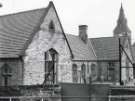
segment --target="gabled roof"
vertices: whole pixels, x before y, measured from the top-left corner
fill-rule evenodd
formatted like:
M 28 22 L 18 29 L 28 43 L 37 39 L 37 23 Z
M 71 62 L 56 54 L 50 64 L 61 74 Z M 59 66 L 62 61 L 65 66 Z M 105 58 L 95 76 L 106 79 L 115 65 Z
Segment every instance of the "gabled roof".
M 90 39 L 94 48 L 95 52 L 97 56 L 97 59 L 100 60 L 118 60 L 119 58 L 119 42 L 118 38 L 114 37 L 103 37 L 101 38 L 92 38 Z
M 119 38 L 117 37 L 107 37 L 93 38 L 89 38 L 87 44 L 84 43 L 79 37 L 79 36 L 72 35 L 70 34 L 66 34 L 66 36 L 70 45 L 72 52 L 74 56 L 73 60 L 87 60 L 91 61 L 89 60 L 99 61 L 97 60 L 102 61 L 107 60 L 107 61 L 111 60 L 112 61 L 119 61 Z M 123 36 L 124 37 L 120 37 L 120 43 L 123 47 L 125 43 L 125 40 L 128 38 Z
M 73 56 L 73 55 L 70 47 L 63 29 L 61 23 L 54 5 L 52 1 L 50 1 L 49 5 L 45 8 L 38 9 L 34 10 L 26 11 L 13 14 L 3 15 L 5 16 L 0 16 L 0 58 L 17 58 L 23 55 L 24 55 L 25 50 L 27 49 L 37 31 L 39 31 L 41 25 L 46 15 L 50 8 L 51 7 L 53 7 L 56 13 L 56 15 L 60 23 L 60 25 L 62 29 L 62 33 L 64 36 L 68 45 L 72 58 Z
M 95 60 L 95 56 L 92 49 L 90 40 L 89 39 L 87 44 L 85 44 L 79 37 L 79 36 L 72 35 L 70 34 L 66 34 L 67 39 L 69 43 L 71 49 L 74 57 L 73 60 Z
M 97 56 L 97 59 L 100 60 L 113 60 L 118 61 L 119 59 L 119 38 L 120 38 L 120 45 L 122 45 L 124 49 L 125 40 L 129 38 L 125 36 L 121 36 L 121 37 L 118 38 L 118 37 L 106 37 L 96 38 L 92 38 L 90 39 L 94 48 L 95 52 Z
M 29 40 L 31 36 L 36 30 L 35 30 L 39 25 L 41 21 L 41 20 L 45 14 L 46 10 L 46 8 L 42 8 L 42 9 L 31 10 L 29 11 L 13 14 L 1 16 L 0 19 L 0 56 L 1 58 L 12 57 L 19 57 L 19 56 L 24 48 L 24 46 L 28 40 Z

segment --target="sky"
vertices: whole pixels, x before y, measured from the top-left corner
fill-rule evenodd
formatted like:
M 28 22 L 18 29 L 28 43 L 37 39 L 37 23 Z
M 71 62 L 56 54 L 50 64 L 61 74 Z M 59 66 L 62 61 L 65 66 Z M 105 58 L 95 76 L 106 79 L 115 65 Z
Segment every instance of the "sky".
M 65 32 L 66 33 L 77 35 L 78 35 L 78 26 L 83 24 L 84 25 L 88 25 L 88 36 L 91 38 L 100 37 L 104 37 L 113 36 L 113 29 L 115 28 L 117 21 L 119 13 L 119 10 L 122 2 L 126 18 L 127 18 L 129 28 L 131 29 L 132 33 L 132 43 L 135 42 L 135 10 L 134 12 L 135 6 L 135 0 L 52 0 L 55 6 L 62 24 Z M 29 10 L 33 9 L 42 8 L 47 6 L 49 2 L 49 0 L 0 0 L 0 4 L 1 2 L 3 6 L 4 7 L 0 8 L 0 15 L 10 14 L 12 13 Z

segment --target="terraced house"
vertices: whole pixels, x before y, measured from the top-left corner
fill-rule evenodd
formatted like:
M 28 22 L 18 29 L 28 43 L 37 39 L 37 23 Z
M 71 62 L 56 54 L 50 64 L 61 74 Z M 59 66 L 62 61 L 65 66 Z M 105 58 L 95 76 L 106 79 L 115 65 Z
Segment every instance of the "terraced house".
M 61 23 L 56 10 L 52 1 L 48 6 L 44 8 L 22 12 L 13 14 L 5 15 L 0 17 L 0 85 L 1 89 L 0 94 L 2 96 L 46 96 L 54 96 L 58 99 L 50 98 L 45 99 L 50 101 L 55 100 L 62 100 L 62 92 L 61 88 L 71 87 L 77 86 L 81 88 L 81 84 L 83 87 L 84 85 L 90 88 L 93 86 L 106 84 L 109 85 L 118 85 L 121 83 L 124 85 L 134 85 L 133 79 L 133 70 L 132 66 L 133 60 L 131 46 L 131 32 L 127 25 L 127 21 L 125 17 L 122 5 L 120 9 L 120 14 L 118 19 L 116 28 L 114 30 L 114 37 L 88 38 L 88 32 L 87 34 L 88 25 L 80 25 L 78 29 L 78 36 L 73 35 L 64 33 L 63 27 Z M 95 89 L 87 89 L 89 93 L 87 92 L 88 96 L 96 96 L 99 92 Z M 85 100 L 92 100 L 91 98 Z M 89 91 L 94 91 L 90 93 Z

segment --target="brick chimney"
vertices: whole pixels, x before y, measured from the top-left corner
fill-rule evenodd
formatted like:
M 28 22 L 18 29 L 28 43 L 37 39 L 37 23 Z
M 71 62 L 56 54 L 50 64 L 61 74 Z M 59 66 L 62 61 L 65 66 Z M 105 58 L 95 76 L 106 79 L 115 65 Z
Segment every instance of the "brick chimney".
M 85 43 L 87 43 L 88 38 L 87 31 L 88 26 L 86 25 L 79 25 L 79 36 L 81 40 Z

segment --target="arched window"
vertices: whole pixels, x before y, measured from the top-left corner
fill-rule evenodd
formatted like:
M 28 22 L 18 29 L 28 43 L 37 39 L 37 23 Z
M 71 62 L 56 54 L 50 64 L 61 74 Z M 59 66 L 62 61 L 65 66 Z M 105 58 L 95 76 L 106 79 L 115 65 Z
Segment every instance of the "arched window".
M 92 80 L 96 80 L 97 76 L 97 69 L 95 64 L 91 64 L 91 74 L 92 78 L 91 76 Z
M 72 73 L 73 79 L 73 83 L 77 83 L 78 81 L 78 80 L 77 67 L 76 63 L 75 65 L 74 63 L 72 66 Z
M 58 54 L 57 51 L 51 48 L 51 49 L 46 52 L 45 53 L 45 79 L 44 83 L 54 84 L 56 81 L 57 78 L 56 75 L 57 77 L 56 72 L 56 66 L 58 58 Z
M 55 31 L 55 26 L 52 20 L 49 24 L 49 32 L 54 33 Z
M 9 77 L 13 76 L 12 75 L 12 69 L 7 65 L 9 64 L 4 64 L 1 69 L 1 73 L 4 79 L 4 85 L 7 86 L 8 85 Z
M 86 65 L 84 64 L 82 64 L 81 69 L 82 78 L 84 83 L 86 83 Z
M 109 62 L 108 65 L 108 74 L 107 72 L 108 76 L 107 77 L 108 81 L 114 81 L 115 79 L 115 68 L 114 70 L 115 64 L 113 62 Z
M 12 73 L 12 69 L 6 64 L 4 64 L 1 69 L 2 69 L 1 72 L 2 70 L 2 75 L 11 75 Z

